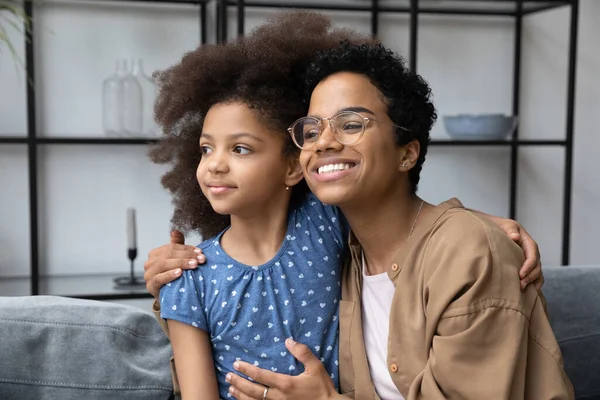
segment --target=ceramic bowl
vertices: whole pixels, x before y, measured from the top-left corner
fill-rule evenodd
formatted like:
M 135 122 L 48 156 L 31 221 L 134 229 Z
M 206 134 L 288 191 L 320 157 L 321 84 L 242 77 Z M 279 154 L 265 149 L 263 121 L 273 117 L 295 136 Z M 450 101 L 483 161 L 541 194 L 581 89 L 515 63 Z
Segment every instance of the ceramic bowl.
M 461 114 L 457 115 L 450 115 L 442 117 L 447 132 L 452 139 L 469 140 L 500 140 L 504 139 L 513 132 L 517 124 L 517 117 L 500 114 Z

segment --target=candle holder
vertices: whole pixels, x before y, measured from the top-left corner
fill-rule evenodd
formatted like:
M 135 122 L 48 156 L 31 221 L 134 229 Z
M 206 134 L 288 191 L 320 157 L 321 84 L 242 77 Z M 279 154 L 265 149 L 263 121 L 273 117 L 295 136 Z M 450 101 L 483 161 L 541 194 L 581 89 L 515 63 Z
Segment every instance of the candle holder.
M 136 290 L 145 287 L 145 281 L 135 276 L 134 271 L 134 261 L 137 256 L 137 249 L 128 249 L 128 257 L 130 261 L 130 275 L 126 276 L 118 277 L 114 279 L 115 285 L 115 289 L 126 290 Z

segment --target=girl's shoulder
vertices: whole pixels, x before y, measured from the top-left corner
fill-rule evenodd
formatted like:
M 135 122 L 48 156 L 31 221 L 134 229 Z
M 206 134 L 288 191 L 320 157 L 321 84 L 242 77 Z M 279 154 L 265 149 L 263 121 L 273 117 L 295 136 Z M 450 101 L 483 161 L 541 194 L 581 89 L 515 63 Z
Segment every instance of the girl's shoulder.
M 309 193 L 304 200 L 294 211 L 292 217 L 289 222 L 291 226 L 288 230 L 304 232 L 311 232 L 326 236 L 333 235 L 338 246 L 343 246 L 348 232 L 347 222 L 340 211 L 338 207 L 328 205 L 322 202 L 313 194 Z
M 328 205 L 322 202 L 310 191 L 299 205 L 296 210 L 308 215 L 324 215 L 337 217 L 340 213 L 338 208 L 334 206 Z

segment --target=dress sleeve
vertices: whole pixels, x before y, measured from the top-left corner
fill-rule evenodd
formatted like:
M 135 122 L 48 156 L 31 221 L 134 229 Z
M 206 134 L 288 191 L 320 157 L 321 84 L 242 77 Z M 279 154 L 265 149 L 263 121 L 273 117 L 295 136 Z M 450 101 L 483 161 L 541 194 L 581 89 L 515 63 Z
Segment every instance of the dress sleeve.
M 175 320 L 196 327 L 205 331 L 210 332 L 206 316 L 206 311 L 202 296 L 202 284 L 203 278 L 202 271 L 196 270 L 188 270 L 183 273 L 181 277 L 169 283 L 161 288 L 159 297 L 160 301 L 161 318 Z
M 331 232 L 340 248 L 343 248 L 349 233 L 349 226 L 344 216 L 338 207 L 333 206 L 322 203 L 312 192 L 307 198 L 307 201 L 304 206 L 307 213 L 318 229 L 326 229 Z

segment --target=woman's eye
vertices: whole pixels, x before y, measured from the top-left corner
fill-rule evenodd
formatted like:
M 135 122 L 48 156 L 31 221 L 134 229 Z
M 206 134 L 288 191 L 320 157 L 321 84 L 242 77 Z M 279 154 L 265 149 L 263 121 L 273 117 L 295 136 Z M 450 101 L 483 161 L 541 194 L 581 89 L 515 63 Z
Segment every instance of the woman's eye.
M 235 146 L 233 149 L 234 153 L 245 155 L 251 153 L 251 150 L 243 146 Z
M 343 130 L 348 131 L 356 131 L 361 129 L 362 128 L 362 124 L 354 122 L 347 122 L 349 123 L 345 123 L 343 127 Z
M 210 154 L 212 151 L 212 149 L 210 147 L 206 146 L 200 146 L 200 150 L 201 154 L 206 155 L 206 154 Z
M 316 129 L 312 129 L 314 130 L 310 130 L 304 133 L 304 139 L 307 140 L 313 140 L 317 139 L 319 135 L 319 131 Z

